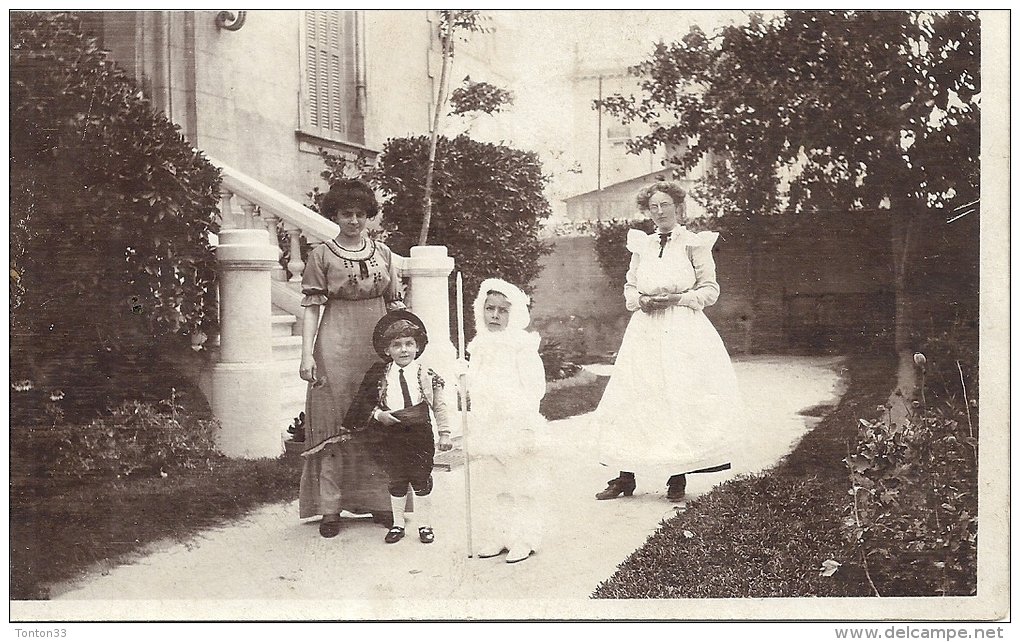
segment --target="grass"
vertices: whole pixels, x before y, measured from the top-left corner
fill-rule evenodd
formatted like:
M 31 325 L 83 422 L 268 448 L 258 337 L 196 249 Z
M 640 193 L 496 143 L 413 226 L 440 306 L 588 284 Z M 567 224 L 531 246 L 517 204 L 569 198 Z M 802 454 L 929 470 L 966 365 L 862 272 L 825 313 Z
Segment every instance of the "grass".
M 548 389 L 540 404 L 540 412 L 547 420 L 552 421 L 563 419 L 593 411 L 597 407 L 610 377 L 599 376 L 578 385 L 555 387 Z
M 164 477 L 71 480 L 50 478 L 39 467 L 25 464 L 43 458 L 47 442 L 23 429 L 13 429 L 12 434 L 10 489 L 10 600 L 48 599 L 51 585 L 82 577 L 101 563 L 125 560 L 164 539 L 181 541 L 205 528 L 223 524 L 265 503 L 289 500 L 297 498 L 300 469 L 300 459 L 294 455 L 272 460 L 215 460 L 207 470 L 190 470 Z
M 839 530 L 847 501 L 849 479 L 842 460 L 847 456 L 847 443 L 855 437 L 858 418 L 875 415 L 876 406 L 886 402 L 895 382 L 896 358 L 857 356 L 849 359 L 850 386 L 837 407 L 800 441 L 796 449 L 774 468 L 764 474 L 733 479 L 687 505 L 687 510 L 663 523 L 644 545 L 620 564 L 616 573 L 596 588 L 593 598 L 713 598 L 738 597 L 865 596 L 871 594 L 865 577 Z M 818 573 L 824 561 L 832 559 L 843 565 L 832 577 L 825 577 Z

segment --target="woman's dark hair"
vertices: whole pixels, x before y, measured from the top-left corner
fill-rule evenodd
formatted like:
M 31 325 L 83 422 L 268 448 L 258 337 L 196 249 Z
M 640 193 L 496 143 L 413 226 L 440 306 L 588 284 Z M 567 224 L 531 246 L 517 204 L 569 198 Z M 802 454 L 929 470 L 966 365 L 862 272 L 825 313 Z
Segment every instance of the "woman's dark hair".
M 686 192 L 678 182 L 661 180 L 647 186 L 639 191 L 636 197 L 636 201 L 639 208 L 643 211 L 648 210 L 650 197 L 657 192 L 661 192 L 669 196 L 673 201 L 677 208 L 678 215 L 682 215 L 685 211 L 685 202 Z
M 378 212 L 378 203 L 374 191 L 364 182 L 354 179 L 347 179 L 333 184 L 320 203 L 320 214 L 330 219 L 334 219 L 341 207 L 355 205 L 363 209 L 368 218 L 374 218 Z

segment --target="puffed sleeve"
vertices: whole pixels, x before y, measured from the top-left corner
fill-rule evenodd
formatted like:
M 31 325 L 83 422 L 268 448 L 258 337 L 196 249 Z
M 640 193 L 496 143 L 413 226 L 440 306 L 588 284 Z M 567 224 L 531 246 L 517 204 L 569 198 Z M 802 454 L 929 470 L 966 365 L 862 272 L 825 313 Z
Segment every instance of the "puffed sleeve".
M 302 306 L 323 305 L 327 302 L 328 288 L 324 262 L 323 246 L 319 245 L 310 252 L 302 277 L 302 292 L 304 296 L 301 303 Z
M 637 271 L 640 260 L 639 250 L 641 242 L 647 238 L 647 235 L 636 229 L 632 229 L 628 231 L 626 247 L 632 253 L 628 270 L 626 276 L 626 282 L 624 288 L 624 292 L 626 307 L 629 311 L 637 311 L 640 307 L 639 303 L 640 293 L 637 288 Z
M 688 246 L 688 252 L 695 271 L 696 281 L 694 287 L 680 295 L 679 304 L 696 310 L 700 310 L 713 304 L 718 300 L 720 290 L 716 278 L 716 269 L 712 249 L 719 235 L 715 232 L 704 231 L 697 234 L 697 241 Z

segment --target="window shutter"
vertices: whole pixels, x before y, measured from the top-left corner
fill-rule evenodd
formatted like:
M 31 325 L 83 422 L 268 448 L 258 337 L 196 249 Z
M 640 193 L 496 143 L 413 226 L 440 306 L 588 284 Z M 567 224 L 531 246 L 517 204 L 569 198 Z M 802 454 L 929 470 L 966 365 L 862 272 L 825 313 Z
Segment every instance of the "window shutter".
M 341 12 L 333 10 L 308 10 L 306 14 L 306 76 L 305 81 L 307 89 L 307 125 L 311 132 L 326 138 L 344 138 L 347 133 L 343 107 L 345 90 L 345 80 L 343 72 L 343 62 Z

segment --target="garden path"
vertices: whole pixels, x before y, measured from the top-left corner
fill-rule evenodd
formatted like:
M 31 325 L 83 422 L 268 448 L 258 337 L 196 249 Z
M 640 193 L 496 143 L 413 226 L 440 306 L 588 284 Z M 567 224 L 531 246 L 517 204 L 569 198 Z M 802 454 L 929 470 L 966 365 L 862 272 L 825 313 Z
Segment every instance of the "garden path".
M 296 502 L 265 506 L 234 524 L 205 532 L 185 543 L 169 544 L 144 557 L 53 591 L 54 599 L 34 607 L 55 610 L 68 619 L 166 620 L 333 619 L 444 619 L 694 617 L 713 601 L 676 602 L 592 601 L 587 597 L 677 509 L 665 500 L 665 488 L 640 479 L 634 497 L 600 502 L 592 497 L 615 472 L 595 464 L 594 429 L 589 414 L 550 423 L 551 447 L 542 454 L 552 479 L 545 501 L 545 540 L 540 551 L 524 562 L 506 565 L 502 558 L 483 559 L 467 557 L 463 466 L 437 472 L 432 512 L 438 540 L 428 547 L 417 542 L 414 516 L 409 516 L 408 537 L 394 546 L 383 544 L 384 530 L 367 519 L 349 518 L 337 539 L 319 538 L 316 521 L 298 521 Z M 800 412 L 821 405 L 835 405 L 843 391 L 841 360 L 827 357 L 737 357 L 734 362 L 755 439 L 731 472 L 691 476 L 687 495 L 696 497 L 727 478 L 766 469 L 791 450 L 799 438 L 818 420 Z

